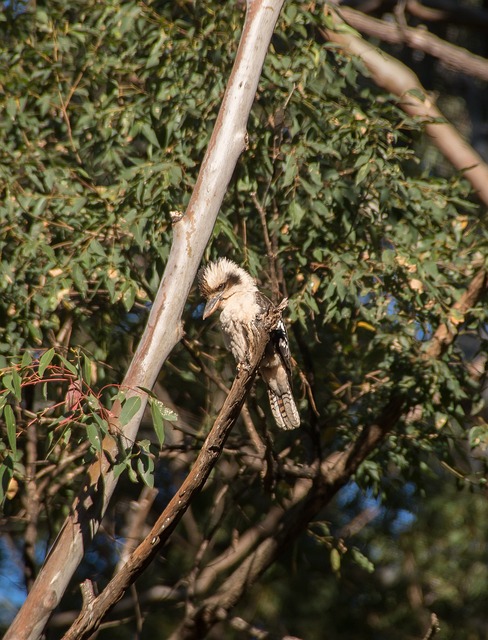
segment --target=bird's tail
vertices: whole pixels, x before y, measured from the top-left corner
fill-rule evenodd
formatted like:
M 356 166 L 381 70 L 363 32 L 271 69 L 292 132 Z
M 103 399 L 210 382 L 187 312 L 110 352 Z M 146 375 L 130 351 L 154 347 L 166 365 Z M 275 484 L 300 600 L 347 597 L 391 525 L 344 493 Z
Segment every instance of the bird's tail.
M 271 410 L 278 426 L 283 429 L 288 430 L 294 429 L 300 426 L 300 418 L 290 387 L 280 395 L 268 387 L 268 394 Z

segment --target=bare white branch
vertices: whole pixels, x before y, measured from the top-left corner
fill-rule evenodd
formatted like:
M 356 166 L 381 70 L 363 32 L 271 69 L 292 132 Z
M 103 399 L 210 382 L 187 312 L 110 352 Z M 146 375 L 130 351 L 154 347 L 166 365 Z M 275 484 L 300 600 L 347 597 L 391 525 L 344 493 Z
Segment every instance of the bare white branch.
M 248 4 L 245 22 L 234 65 L 209 145 L 203 161 L 194 191 L 185 214 L 173 224 L 174 235 L 168 262 L 142 338 L 122 384 L 133 395 L 138 394 L 141 398 L 141 409 L 124 429 L 125 436 L 130 443 L 135 440 L 147 399 L 137 387 L 152 388 L 163 363 L 182 336 L 182 317 L 184 306 L 206 246 L 210 238 L 225 193 L 238 159 L 246 145 L 246 126 L 269 43 L 284 0 L 254 0 Z M 98 528 L 117 483 L 107 458 L 96 460 L 89 470 L 86 482 L 59 534 L 23 606 L 5 636 L 5 640 L 37 640 L 42 634 L 51 612 L 58 604 L 73 574 Z M 104 449 L 115 456 L 117 446 L 111 437 L 107 437 L 103 444 Z M 114 409 L 116 427 L 117 408 Z

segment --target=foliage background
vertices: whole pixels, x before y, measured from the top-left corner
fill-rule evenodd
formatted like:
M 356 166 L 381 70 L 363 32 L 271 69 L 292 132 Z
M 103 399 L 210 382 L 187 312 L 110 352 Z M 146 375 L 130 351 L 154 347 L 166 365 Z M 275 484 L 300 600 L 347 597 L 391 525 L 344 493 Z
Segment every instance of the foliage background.
M 477 271 L 486 266 L 487 220 L 462 178 L 448 171 L 422 135 L 422 127 L 396 107 L 396 100 L 373 87 L 362 64 L 321 38 L 326 22 L 320 5 L 285 4 L 265 67 L 249 124 L 249 146 L 237 168 L 206 256 L 228 255 L 248 268 L 271 296 L 289 295 L 289 331 L 297 366 L 295 389 L 304 425 L 291 435 L 275 432 L 260 383 L 249 401 L 250 417 L 266 450 L 266 464 L 259 463 L 248 421 L 236 428 L 221 462 L 164 553 L 137 584 L 142 611 L 116 614 L 123 622 L 102 637 L 168 637 L 190 603 L 214 591 L 222 575 L 201 594 L 196 585 L 205 569 L 276 504 L 285 505 L 299 474 L 330 452 L 341 449 L 394 398 L 401 398 L 405 413 L 383 446 L 363 464 L 353 480 L 240 603 L 235 614 L 274 638 L 287 634 L 310 638 L 380 638 L 420 638 L 432 611 L 439 615 L 444 638 L 486 638 L 486 507 L 484 462 L 487 434 L 482 393 L 487 310 L 481 301 L 467 319 L 451 310 Z M 100 403 L 110 403 L 129 361 L 166 262 L 171 236 L 170 212 L 184 210 L 196 178 L 232 63 L 244 11 L 232 3 L 77 1 L 5 6 L 1 15 L 0 88 L 0 318 L 0 350 L 3 379 L 2 482 L 11 491 L 3 507 L 0 570 L 5 624 L 62 523 L 97 444 Z M 148 415 L 137 447 L 124 462 L 151 486 L 148 440 L 155 462 L 152 520 L 179 484 L 223 399 L 222 384 L 230 384 L 233 368 L 216 327 L 201 323 L 198 291 L 189 298 L 183 340 L 164 367 L 155 394 L 179 415 L 177 423 L 166 422 L 166 442 L 160 450 Z M 113 572 L 128 535 L 133 505 L 142 487 L 123 477 L 104 525 L 63 603 L 63 610 L 80 607 L 77 585 L 86 575 L 103 585 Z M 425 355 L 430 338 L 442 322 L 462 335 L 438 360 Z M 53 347 L 42 382 L 32 383 L 39 357 Z M 61 611 L 52 619 L 50 637 L 59 637 L 64 619 Z M 63 407 L 70 381 L 81 403 Z M 214 637 L 243 637 L 229 622 Z M 164 604 L 154 604 L 156 585 L 164 590 Z M 463 103 L 445 93 L 445 105 Z

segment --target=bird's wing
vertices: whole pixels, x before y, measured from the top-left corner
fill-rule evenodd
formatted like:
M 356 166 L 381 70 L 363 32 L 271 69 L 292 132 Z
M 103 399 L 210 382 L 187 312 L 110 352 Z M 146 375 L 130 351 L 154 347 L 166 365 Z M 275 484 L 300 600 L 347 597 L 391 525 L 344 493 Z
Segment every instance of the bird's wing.
M 275 329 L 270 333 L 270 344 L 273 348 L 275 352 L 279 355 L 282 362 L 286 369 L 289 378 L 291 381 L 291 359 L 288 336 L 284 322 L 281 317 Z M 260 292 L 256 292 L 256 299 L 263 314 L 271 308 L 275 308 L 276 307 L 270 299 Z

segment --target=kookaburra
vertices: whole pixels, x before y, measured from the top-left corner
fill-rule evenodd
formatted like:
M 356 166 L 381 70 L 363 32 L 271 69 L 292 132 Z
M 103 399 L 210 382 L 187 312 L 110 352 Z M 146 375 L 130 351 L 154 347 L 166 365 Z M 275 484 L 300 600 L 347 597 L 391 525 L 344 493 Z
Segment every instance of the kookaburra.
M 250 338 L 253 334 L 253 328 L 261 316 L 274 306 L 272 302 L 258 290 L 254 280 L 249 273 L 228 258 L 221 258 L 215 262 L 211 262 L 200 270 L 198 278 L 201 293 L 206 300 L 206 304 L 203 315 L 204 319 L 220 309 L 220 321 L 226 345 L 232 353 L 238 364 L 248 361 L 251 349 Z M 290 356 L 288 339 L 286 329 L 281 318 L 276 327 L 271 333 L 259 371 L 266 384 L 272 413 L 278 426 L 283 429 L 292 429 L 300 426 L 300 418 L 292 394 Z

